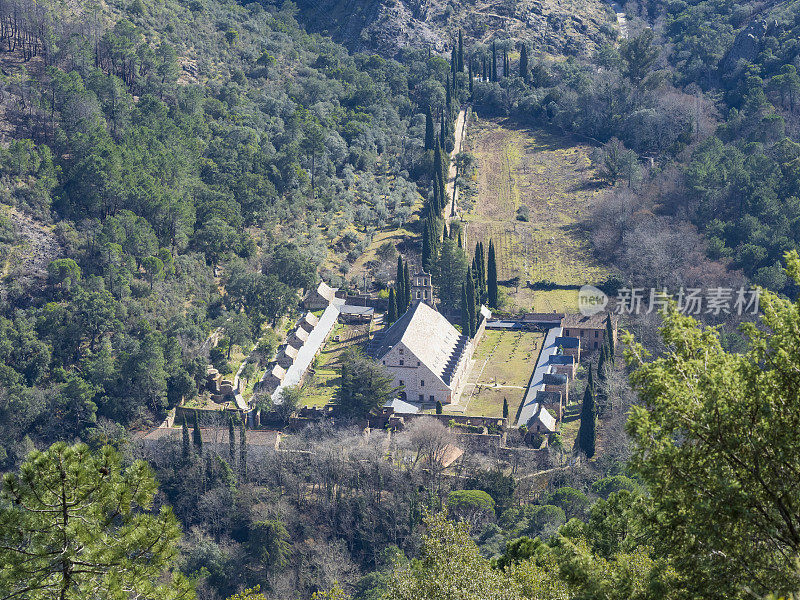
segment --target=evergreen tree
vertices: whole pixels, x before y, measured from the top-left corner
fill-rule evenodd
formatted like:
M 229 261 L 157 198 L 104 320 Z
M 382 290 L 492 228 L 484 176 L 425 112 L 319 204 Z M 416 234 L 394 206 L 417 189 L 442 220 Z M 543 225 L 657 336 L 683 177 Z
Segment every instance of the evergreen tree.
M 462 283 L 461 313 L 462 331 L 463 334 L 470 338 L 472 337 L 471 326 L 471 318 L 469 308 L 469 300 L 466 287 L 466 283 Z
M 203 447 L 202 436 L 201 431 L 199 426 L 198 411 L 196 410 L 192 412 L 194 416 L 193 431 L 193 442 L 197 450 L 198 454 L 202 455 L 203 451 Z
M 462 249 L 463 249 L 462 233 L 459 229 L 458 236 L 458 247 Z
M 458 39 L 458 56 L 457 69 L 459 73 L 464 73 L 464 61 L 463 38 L 463 31 L 459 28 Z
M 431 272 L 432 260 L 432 250 L 430 240 L 431 240 L 430 229 L 430 217 L 425 217 L 423 225 L 422 246 L 421 261 L 423 270 L 427 272 Z
M 185 413 L 184 414 L 182 429 L 182 455 L 184 459 L 188 459 L 190 455 L 191 451 L 191 445 L 188 426 L 186 418 Z
M 405 311 L 405 307 L 402 305 L 405 298 L 405 294 L 403 288 L 404 279 L 402 274 L 404 273 L 402 256 L 398 256 L 395 281 L 396 295 L 396 300 L 397 316 L 402 315 Z M 423 257 L 425 253 L 424 240 L 423 240 Z
M 488 253 L 487 276 L 487 291 L 489 307 L 497 308 L 498 304 L 498 293 L 497 270 L 495 251 L 495 248 L 492 240 L 490 240 Z
M 247 474 L 247 452 L 246 429 L 246 417 L 240 422 L 240 446 L 239 469 L 242 480 L 246 480 Z
M 469 312 L 470 332 L 470 337 L 474 336 L 477 330 L 476 313 L 476 297 L 475 284 L 471 268 L 468 267 L 466 279 L 466 290 L 467 308 Z
M 193 585 L 174 570 L 181 530 L 171 508 L 162 501 L 153 502 L 159 487 L 146 461 L 138 460 L 123 469 L 123 457 L 109 445 L 93 453 L 86 444 L 68 445 L 60 441 L 44 451 L 32 451 L 17 473 L 8 473 L 3 477 L 0 501 L 0 597 L 30 600 L 53 600 L 145 598 L 162 599 L 195 598 Z
M 528 80 L 529 67 L 528 60 L 528 54 L 526 45 L 522 44 L 520 53 L 519 68 L 519 74 L 522 79 L 527 82 Z
M 497 61 L 496 44 L 494 41 L 492 44 L 492 53 L 491 76 L 491 81 L 496 83 L 497 79 Z
M 578 449 L 585 454 L 587 458 L 591 458 L 595 455 L 596 432 L 596 418 L 595 395 L 594 384 L 592 374 L 592 368 L 590 364 L 589 369 L 588 380 L 582 403 L 579 431 L 577 438 Z
M 452 113 L 452 99 L 453 95 L 454 79 L 451 79 L 448 75 L 446 82 L 446 92 L 445 109 L 443 123 L 449 121 L 450 117 Z M 447 129 L 445 124 L 443 131 L 443 140 L 447 140 Z
M 404 285 L 404 307 L 406 311 L 411 306 L 412 296 L 409 267 L 407 261 L 404 265 L 404 279 L 403 277 Z
M 606 319 L 606 340 L 608 345 L 609 351 L 609 355 L 608 357 L 613 363 L 615 355 L 615 343 L 613 335 L 613 325 L 611 319 L 611 314 L 609 313 Z
M 443 224 L 443 231 L 442 240 L 443 242 L 449 238 L 446 220 Z
M 508 403 L 507 398 L 504 397 L 503 404 L 503 410 L 502 415 L 503 413 L 503 418 L 507 420 L 509 412 L 509 407 Z
M 234 422 L 232 417 L 229 417 L 229 426 L 228 430 L 229 438 L 229 459 L 231 467 L 235 467 L 236 456 L 235 439 L 235 431 Z
M 474 78 L 471 58 L 468 62 L 468 82 L 469 96 L 472 100 L 473 92 L 473 76 Z
M 392 288 L 389 293 L 388 307 L 387 316 L 387 324 L 390 325 L 396 321 L 398 317 L 398 311 L 396 301 L 395 290 Z
M 441 415 L 443 411 L 443 409 L 441 401 L 437 400 L 436 403 L 436 409 L 435 407 L 436 413 L 437 415 Z
M 450 67 L 451 76 L 455 77 L 457 70 L 457 46 L 455 43 L 451 51 Z
M 485 82 L 487 81 L 487 70 L 486 55 L 482 56 L 482 81 Z
M 426 123 L 425 130 L 424 151 L 434 150 L 435 138 L 433 118 L 429 106 L 426 110 Z

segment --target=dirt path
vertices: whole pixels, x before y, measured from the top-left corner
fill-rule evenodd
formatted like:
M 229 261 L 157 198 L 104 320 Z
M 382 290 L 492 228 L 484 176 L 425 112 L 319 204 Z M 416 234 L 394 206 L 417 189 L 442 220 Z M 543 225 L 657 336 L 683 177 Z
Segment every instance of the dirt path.
M 457 175 L 456 157 L 462 151 L 463 141 L 465 135 L 467 119 L 467 108 L 465 107 L 459 111 L 455 125 L 455 142 L 454 147 L 450 155 L 450 162 L 448 174 L 448 180 L 446 186 L 447 196 L 450 200 L 450 206 L 445 209 L 448 226 L 452 218 L 458 215 L 458 190 L 456 189 L 455 182 Z

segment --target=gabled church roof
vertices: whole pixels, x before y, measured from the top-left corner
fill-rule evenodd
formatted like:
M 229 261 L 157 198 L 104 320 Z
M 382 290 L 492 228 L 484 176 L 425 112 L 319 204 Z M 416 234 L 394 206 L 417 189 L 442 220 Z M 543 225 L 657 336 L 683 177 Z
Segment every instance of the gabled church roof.
M 422 363 L 432 372 L 438 376 L 448 385 L 453 372 L 468 342 L 467 338 L 458 332 L 442 314 L 421 301 L 408 309 L 386 332 L 380 344 L 372 353 L 374 357 L 379 360 L 384 356 L 397 344 L 401 343 Z

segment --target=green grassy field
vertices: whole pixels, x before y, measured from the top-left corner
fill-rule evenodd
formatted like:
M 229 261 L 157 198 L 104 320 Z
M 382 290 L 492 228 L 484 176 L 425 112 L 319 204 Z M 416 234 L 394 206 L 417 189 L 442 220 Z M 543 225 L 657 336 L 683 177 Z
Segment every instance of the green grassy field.
M 314 373 L 308 375 L 302 389 L 302 404 L 309 407 L 313 406 L 318 407 L 327 405 L 335 394 L 339 385 L 339 357 L 344 350 L 354 346 L 364 346 L 368 340 L 369 330 L 368 325 L 348 325 L 337 323 L 334 327 L 329 338 L 313 365 Z
M 492 238 L 497 248 L 498 276 L 502 282 L 519 277 L 520 286 L 502 288 L 510 311 L 528 310 L 545 311 L 577 310 L 577 288 L 588 283 L 595 284 L 605 279 L 608 272 L 593 258 L 589 237 L 579 226 L 588 216 L 593 203 L 598 200 L 600 187 L 589 157 L 591 147 L 565 136 L 556 135 L 540 129 L 524 129 L 495 120 L 474 120 L 468 129 L 467 149 L 476 156 L 478 195 L 475 207 L 466 215 L 468 248 L 481 239 L 486 247 Z M 525 286 L 527 282 L 549 281 L 569 289 L 535 291 Z M 528 211 L 528 222 L 516 219 L 520 207 Z
M 523 398 L 527 384 L 535 364 L 543 338 L 541 334 L 532 332 L 490 331 L 485 332 L 473 356 L 475 362 L 459 404 L 460 405 L 449 412 L 479 416 L 502 417 L 503 398 L 507 398 L 509 405 L 509 415 L 512 420 Z

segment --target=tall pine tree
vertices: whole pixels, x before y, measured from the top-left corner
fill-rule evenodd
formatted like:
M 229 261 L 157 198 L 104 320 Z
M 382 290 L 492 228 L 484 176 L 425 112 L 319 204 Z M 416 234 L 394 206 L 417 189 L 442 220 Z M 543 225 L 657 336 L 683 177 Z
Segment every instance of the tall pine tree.
M 246 480 L 247 474 L 247 451 L 246 428 L 245 417 L 240 424 L 240 447 L 239 466 L 239 470 L 243 480 Z
M 596 435 L 596 418 L 595 395 L 591 364 L 589 367 L 588 380 L 582 404 L 579 429 L 577 439 L 578 449 L 585 454 L 587 458 L 591 458 L 595 455 Z
M 182 455 L 184 459 L 188 459 L 190 455 L 191 451 L 191 445 L 188 425 L 185 412 L 184 411 L 184 415 L 182 427 Z
M 390 325 L 396 321 L 398 317 L 398 311 L 396 301 L 395 289 L 391 288 L 389 294 L 387 316 L 387 324 Z
M 457 69 L 459 73 L 464 73 L 464 61 L 463 38 L 463 31 L 459 28 L 458 39 L 458 54 Z
M 606 319 L 606 333 L 605 337 L 609 348 L 609 358 L 613 363 L 615 355 L 615 347 L 614 332 L 613 325 L 611 319 L 611 314 L 609 313 Z
M 475 334 L 477 329 L 476 316 L 477 313 L 476 308 L 476 299 L 475 284 L 471 268 L 468 268 L 466 278 L 466 293 L 467 307 L 469 312 L 470 328 L 470 334 L 471 338 Z
M 466 287 L 466 283 L 462 283 L 461 313 L 462 333 L 466 336 L 470 338 L 472 337 L 471 324 L 471 317 L 469 309 L 469 300 Z
M 404 279 L 403 277 L 404 285 L 404 307 L 407 311 L 410 306 L 412 298 L 412 292 L 411 288 L 409 267 L 407 261 L 404 265 Z
M 529 66 L 528 61 L 528 54 L 526 45 L 523 43 L 521 47 L 520 53 L 519 66 L 519 75 L 524 81 L 528 81 Z
M 236 456 L 235 441 L 235 431 L 233 418 L 229 416 L 229 426 L 228 430 L 229 438 L 229 460 L 231 467 L 235 467 Z
M 433 250 L 431 246 L 430 223 L 430 216 L 426 216 L 423 223 L 422 246 L 421 260 L 422 264 L 422 269 L 427 272 L 431 272 Z M 398 291 L 398 297 L 399 295 L 399 289 Z
M 405 307 L 403 306 L 403 302 L 405 295 L 403 288 L 404 279 L 403 276 L 404 272 L 403 267 L 403 261 L 401 256 L 398 257 L 395 282 L 396 296 L 396 304 L 398 316 L 405 312 Z M 424 246 L 423 248 L 423 256 L 424 254 Z
M 435 136 L 433 119 L 430 108 L 429 106 L 426 110 L 426 125 L 425 130 L 424 151 L 434 150 Z
M 496 44 L 494 41 L 492 44 L 492 53 L 491 76 L 491 82 L 497 82 L 497 59 Z
M 498 293 L 497 270 L 495 251 L 492 239 L 489 243 L 487 270 L 487 293 L 489 306 L 496 309 L 498 305 Z
M 203 449 L 203 444 L 201 431 L 199 425 L 198 410 L 193 411 L 194 416 L 193 431 L 193 443 L 197 450 L 198 454 L 202 455 Z

